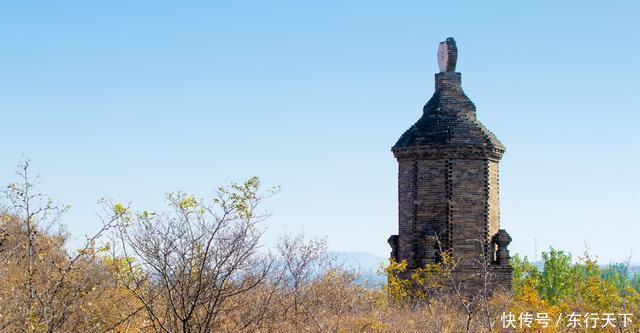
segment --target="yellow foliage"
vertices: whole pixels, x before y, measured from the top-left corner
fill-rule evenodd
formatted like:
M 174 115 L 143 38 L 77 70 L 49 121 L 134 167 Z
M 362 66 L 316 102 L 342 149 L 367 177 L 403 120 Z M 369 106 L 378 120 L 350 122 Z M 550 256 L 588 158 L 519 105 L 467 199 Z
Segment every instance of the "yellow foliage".
M 125 206 L 120 203 L 116 203 L 113 207 L 115 215 L 120 216 L 125 215 L 128 211 L 128 210 Z
M 410 295 L 412 285 L 411 280 L 402 277 L 401 275 L 407 271 L 407 263 L 405 260 L 398 262 L 391 260 L 388 266 L 383 269 L 387 277 L 387 283 L 384 287 L 391 301 L 397 303 L 405 301 Z

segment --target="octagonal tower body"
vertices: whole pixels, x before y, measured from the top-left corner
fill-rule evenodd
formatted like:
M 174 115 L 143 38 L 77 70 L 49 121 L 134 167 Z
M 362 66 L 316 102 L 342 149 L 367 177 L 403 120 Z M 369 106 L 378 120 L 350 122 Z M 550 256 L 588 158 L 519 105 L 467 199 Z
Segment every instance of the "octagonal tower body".
M 435 74 L 435 92 L 423 109 L 423 116 L 404 133 L 391 149 L 398 162 L 398 188 L 399 232 L 388 239 L 392 248 L 391 257 L 397 261 L 407 260 L 408 271 L 438 261 L 442 251 L 450 251 L 459 261 L 454 273 L 469 289 L 479 288 L 487 274 L 483 266 L 489 268 L 493 286 L 511 288 L 511 271 L 507 246 L 511 240 L 506 231 L 500 229 L 499 194 L 499 162 L 505 150 L 504 145 L 485 127 L 477 120 L 475 106 L 462 90 L 460 73 L 455 72 L 457 50 L 454 39 L 449 37 L 439 49 L 440 73 Z

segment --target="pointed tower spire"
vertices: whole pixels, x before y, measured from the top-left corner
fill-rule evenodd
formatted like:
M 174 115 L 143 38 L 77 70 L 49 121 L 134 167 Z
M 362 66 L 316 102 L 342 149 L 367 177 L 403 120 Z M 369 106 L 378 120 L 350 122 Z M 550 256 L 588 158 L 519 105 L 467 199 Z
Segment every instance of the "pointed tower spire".
M 448 72 L 455 72 L 457 60 L 458 53 L 456 43 L 453 37 L 449 37 L 444 42 L 440 42 L 437 54 L 438 63 L 439 67 L 441 73 Z

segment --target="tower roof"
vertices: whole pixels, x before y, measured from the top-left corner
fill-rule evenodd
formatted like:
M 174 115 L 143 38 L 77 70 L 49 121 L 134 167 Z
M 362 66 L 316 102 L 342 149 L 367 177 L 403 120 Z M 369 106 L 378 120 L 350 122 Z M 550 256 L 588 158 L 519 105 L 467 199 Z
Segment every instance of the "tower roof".
M 438 61 L 441 73 L 435 74 L 435 92 L 431 98 L 424 107 L 422 117 L 404 133 L 392 148 L 394 153 L 424 146 L 473 147 L 488 148 L 501 154 L 506 149 L 495 135 L 476 119 L 476 109 L 474 104 L 464 93 L 461 86 L 461 74 L 455 71 L 457 56 L 457 47 L 453 38 L 447 38 L 447 40 L 441 43 L 438 52 Z

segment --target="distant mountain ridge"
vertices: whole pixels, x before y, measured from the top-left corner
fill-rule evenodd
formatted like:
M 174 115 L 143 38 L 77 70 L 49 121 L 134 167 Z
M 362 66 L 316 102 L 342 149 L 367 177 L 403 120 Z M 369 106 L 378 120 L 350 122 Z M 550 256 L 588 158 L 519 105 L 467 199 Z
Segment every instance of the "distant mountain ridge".
M 366 252 L 356 251 L 352 252 L 342 251 L 331 251 L 329 254 L 335 257 L 337 264 L 360 275 L 358 282 L 366 284 L 379 285 L 386 279 L 383 276 L 378 274 L 380 268 L 383 265 L 388 263 L 388 259 L 377 256 Z
M 343 264 L 350 268 L 358 269 L 364 271 L 377 271 L 381 264 L 384 264 L 388 262 L 388 259 L 377 256 L 366 252 L 358 251 L 352 251 L 354 252 L 347 251 L 343 252 L 339 251 L 330 252 L 330 254 L 334 256 L 339 264 Z

